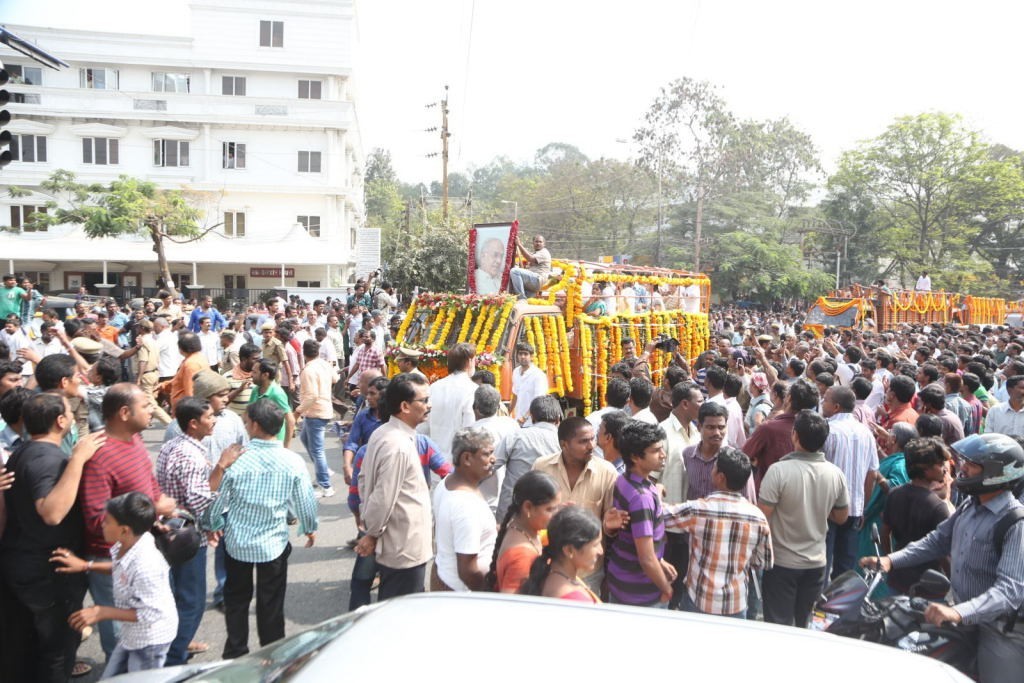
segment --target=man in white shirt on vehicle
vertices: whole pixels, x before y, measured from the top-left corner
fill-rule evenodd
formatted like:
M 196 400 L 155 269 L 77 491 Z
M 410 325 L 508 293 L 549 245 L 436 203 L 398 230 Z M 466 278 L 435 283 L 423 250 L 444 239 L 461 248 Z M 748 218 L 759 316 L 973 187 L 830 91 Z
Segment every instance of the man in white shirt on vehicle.
M 513 396 L 510 408 L 511 415 L 522 424 L 529 424 L 529 408 L 534 398 L 548 394 L 549 389 L 547 374 L 533 363 L 534 349 L 529 343 L 521 342 L 515 346 L 516 359 L 518 364 L 512 374 L 512 386 Z

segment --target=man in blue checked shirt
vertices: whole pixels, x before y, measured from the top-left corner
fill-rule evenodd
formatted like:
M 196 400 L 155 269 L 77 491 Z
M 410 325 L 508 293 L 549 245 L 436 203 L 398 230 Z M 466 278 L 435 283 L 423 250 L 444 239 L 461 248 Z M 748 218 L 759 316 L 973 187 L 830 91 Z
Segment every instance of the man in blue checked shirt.
M 313 546 L 318 525 L 317 508 L 310 477 L 300 456 L 282 446 L 276 435 L 284 424 L 284 411 L 271 400 L 262 399 L 248 405 L 245 422 L 251 441 L 240 455 L 233 449 L 223 452 L 210 476 L 210 488 L 220 493 L 204 514 L 204 527 L 212 531 L 224 530 L 226 580 L 224 592 L 224 608 L 227 636 L 223 654 L 226 660 L 248 654 L 248 612 L 253 593 L 253 570 L 257 570 L 256 611 L 260 645 L 264 646 L 285 636 L 284 604 L 287 581 L 287 566 L 291 548 L 287 519 L 290 512 L 297 518 L 299 533 L 307 536 L 306 548 Z M 225 518 L 225 512 L 230 509 L 230 517 Z

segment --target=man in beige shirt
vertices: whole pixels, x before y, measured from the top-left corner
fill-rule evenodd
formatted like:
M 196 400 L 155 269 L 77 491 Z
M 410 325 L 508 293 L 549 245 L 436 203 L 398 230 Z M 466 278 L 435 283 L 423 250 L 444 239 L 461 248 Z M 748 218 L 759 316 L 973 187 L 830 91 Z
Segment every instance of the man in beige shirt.
M 318 498 L 326 498 L 334 495 L 335 491 L 330 482 L 330 472 L 326 460 L 324 442 L 327 424 L 333 415 L 332 395 L 331 391 L 334 377 L 334 369 L 325 361 L 319 357 L 320 344 L 314 340 L 308 339 L 303 342 L 303 353 L 305 364 L 300 376 L 299 404 L 294 411 L 297 417 L 303 420 L 300 439 L 315 467 L 316 479 L 316 488 L 315 493 Z
M 601 521 L 612 508 L 612 493 L 617 474 L 614 466 L 603 459 L 593 457 L 595 444 L 595 428 L 583 417 L 570 417 L 561 422 L 558 428 L 558 439 L 561 450 L 550 455 L 540 457 L 534 462 L 533 469 L 550 475 L 558 482 L 563 504 L 571 502 L 590 511 Z
M 626 513 L 614 509 L 612 501 L 614 487 L 618 474 L 614 466 L 602 458 L 593 457 L 595 448 L 595 428 L 583 417 L 574 416 L 563 420 L 558 427 L 559 452 L 537 458 L 532 468 L 550 475 L 558 483 L 563 504 L 572 503 L 592 512 L 601 522 L 605 535 L 615 535 L 622 526 Z M 600 591 L 604 573 L 602 563 L 596 570 L 585 579 L 594 592 Z
M 378 600 L 424 591 L 426 563 L 432 558 L 432 511 L 429 491 L 416 446 L 416 426 L 425 421 L 430 411 L 429 385 L 426 379 L 417 375 L 402 373 L 392 379 L 383 398 L 391 416 L 388 422 L 375 430 L 369 439 L 358 482 L 361 499 L 360 510 L 366 533 L 358 542 L 355 549 L 360 556 L 367 557 L 375 553 L 381 579 L 378 594 Z

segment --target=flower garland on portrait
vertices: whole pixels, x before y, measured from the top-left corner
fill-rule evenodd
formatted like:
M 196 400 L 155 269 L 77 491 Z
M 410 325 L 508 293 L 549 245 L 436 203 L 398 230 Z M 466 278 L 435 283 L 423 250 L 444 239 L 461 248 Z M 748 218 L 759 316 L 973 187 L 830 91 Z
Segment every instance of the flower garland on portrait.
M 509 232 L 506 244 L 506 251 L 500 286 L 500 291 L 505 291 L 508 286 L 510 270 L 514 262 L 519 224 L 517 219 L 510 226 Z M 477 227 L 489 227 L 484 224 L 471 229 L 469 233 L 469 241 L 467 271 L 468 292 L 476 292 L 475 272 L 476 268 L 476 251 L 478 234 Z

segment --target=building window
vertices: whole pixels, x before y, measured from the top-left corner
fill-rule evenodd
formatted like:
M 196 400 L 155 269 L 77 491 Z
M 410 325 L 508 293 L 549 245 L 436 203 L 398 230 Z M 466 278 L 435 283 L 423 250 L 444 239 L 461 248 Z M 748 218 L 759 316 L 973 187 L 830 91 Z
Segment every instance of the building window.
M 189 147 L 190 143 L 187 141 L 169 140 L 154 140 L 154 165 L 160 167 L 185 167 L 189 166 Z
M 246 276 L 242 275 L 224 275 L 224 289 L 246 289 Z
M 83 138 L 83 163 L 99 165 L 114 165 L 119 163 L 118 154 L 118 140 L 110 138 Z
M 80 68 L 80 87 L 85 88 L 103 90 L 115 90 L 119 89 L 119 72 L 115 69 L 93 68 Z
M 302 288 L 320 288 L 321 286 L 320 281 L 308 281 L 298 280 L 296 286 Z
M 322 99 L 322 81 L 318 80 L 300 80 L 298 82 L 298 97 L 301 99 Z
M 47 231 L 47 227 L 43 226 L 37 230 L 36 227 L 27 225 L 31 219 L 32 213 L 40 213 L 44 214 L 48 212 L 45 206 L 22 205 L 10 205 L 11 217 L 11 228 L 20 230 L 23 232 Z
M 283 47 L 283 21 L 276 21 L 260 20 L 260 46 L 265 47 Z
M 297 216 L 297 222 L 301 224 L 310 236 L 315 237 L 321 237 L 320 228 L 320 216 Z
M 298 171 L 306 173 L 321 173 L 321 152 L 317 151 L 298 151 Z
M 350 249 L 356 249 L 357 243 L 357 231 L 353 227 L 350 231 Z
M 152 91 L 157 92 L 190 93 L 190 74 L 184 73 L 152 72 Z
M 238 76 L 222 76 L 222 94 L 232 96 L 242 96 L 246 95 L 246 78 Z
M 13 160 L 31 163 L 34 162 L 46 162 L 46 137 L 37 135 L 13 135 L 10 144 L 11 159 Z
M 8 64 L 3 66 L 10 76 L 12 84 L 35 85 L 42 85 L 42 68 L 36 67 Z
M 246 145 L 243 143 L 229 142 L 222 142 L 223 169 L 246 169 Z
M 225 236 L 234 237 L 245 237 L 245 212 L 225 212 L 224 217 L 224 232 Z

